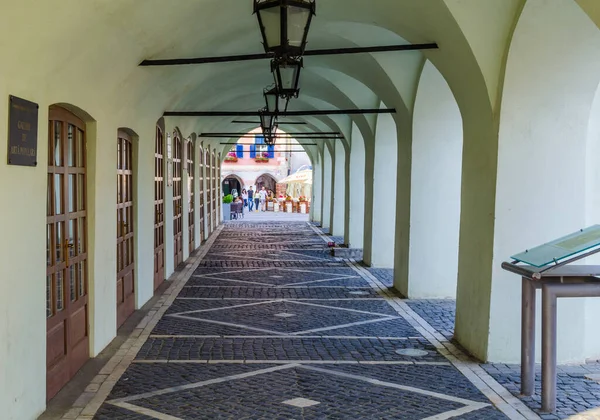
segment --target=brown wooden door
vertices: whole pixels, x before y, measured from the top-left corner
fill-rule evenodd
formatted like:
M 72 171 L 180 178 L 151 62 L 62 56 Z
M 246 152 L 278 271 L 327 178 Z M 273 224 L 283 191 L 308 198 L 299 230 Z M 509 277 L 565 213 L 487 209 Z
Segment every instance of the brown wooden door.
M 210 235 L 213 231 L 212 212 L 213 197 L 212 199 L 212 182 L 211 159 L 210 154 L 207 148 L 205 155 L 206 184 L 207 194 L 207 214 L 208 232 Z
M 212 181 L 212 232 L 216 229 L 218 223 L 217 214 L 217 191 L 216 186 L 218 182 L 216 175 L 216 160 L 215 153 L 213 150 L 212 157 L 211 171 Z M 240 196 L 242 191 L 239 191 Z
M 49 113 L 49 140 L 47 196 L 47 271 L 46 294 L 47 322 L 47 400 L 53 397 L 75 374 L 89 358 L 88 292 L 86 186 L 86 153 L 85 124 L 73 114 L 59 107 L 51 107 Z
M 200 147 L 198 172 L 199 180 L 199 212 L 200 234 L 200 238 L 199 243 L 203 242 L 205 237 L 204 216 L 204 206 L 205 208 L 204 199 L 204 170 L 205 172 L 204 163 L 204 151 Z
M 156 128 L 155 147 L 155 195 L 154 208 L 155 212 L 154 223 L 154 288 L 155 290 L 164 282 L 164 265 L 165 261 L 164 256 L 164 193 L 164 136 L 161 129 L 158 125 Z
M 135 310 L 134 267 L 134 229 L 133 222 L 134 218 L 133 189 L 133 163 L 132 142 L 130 136 L 123 132 L 119 132 L 117 144 L 118 155 L 117 162 L 117 277 L 117 328 L 121 326 L 125 321 Z
M 175 134 L 173 141 L 173 223 L 174 245 L 174 266 L 176 267 L 183 262 L 183 256 L 182 209 L 183 205 L 182 200 L 182 143 L 178 134 Z
M 219 211 L 222 205 L 222 190 L 221 167 L 221 154 L 219 153 L 217 158 L 216 169 L 217 174 L 216 175 L 217 197 L 218 210 L 217 211 L 217 218 L 216 220 L 218 225 L 220 218 Z M 243 184 L 240 187 L 240 197 L 241 195 L 241 191 L 243 188 Z
M 195 213 L 194 200 L 195 196 L 194 183 L 195 172 L 194 155 L 194 145 L 192 141 L 187 141 L 187 151 L 186 156 L 188 172 L 188 232 L 189 252 L 191 253 L 196 249 L 195 242 Z

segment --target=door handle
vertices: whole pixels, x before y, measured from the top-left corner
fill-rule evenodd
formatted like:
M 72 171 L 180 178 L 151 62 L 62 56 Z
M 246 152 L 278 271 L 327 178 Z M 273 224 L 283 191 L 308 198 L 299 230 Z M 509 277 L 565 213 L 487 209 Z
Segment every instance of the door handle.
M 65 263 L 68 268 L 69 264 L 69 249 L 73 249 L 74 247 L 73 243 L 65 242 L 64 246 L 65 262 Z

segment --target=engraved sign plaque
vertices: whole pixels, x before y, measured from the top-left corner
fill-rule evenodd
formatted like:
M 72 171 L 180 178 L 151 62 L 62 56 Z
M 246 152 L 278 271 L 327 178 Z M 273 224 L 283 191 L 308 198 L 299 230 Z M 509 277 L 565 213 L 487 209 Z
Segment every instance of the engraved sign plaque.
M 35 103 L 10 95 L 9 100 L 8 149 L 8 165 L 33 166 L 34 168 L 37 164 L 37 144 L 38 122 L 38 115 L 39 105 Z

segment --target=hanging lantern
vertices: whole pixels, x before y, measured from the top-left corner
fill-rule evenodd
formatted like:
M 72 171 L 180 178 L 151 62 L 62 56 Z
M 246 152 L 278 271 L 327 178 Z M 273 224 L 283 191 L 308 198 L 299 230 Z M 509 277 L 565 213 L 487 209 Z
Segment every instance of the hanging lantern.
M 270 53 L 274 53 L 276 57 L 298 57 L 303 55 L 312 18 L 315 14 L 316 10 L 315 0 L 254 0 L 254 12 L 257 16 L 263 40 L 265 52 Z
M 293 98 L 297 98 L 299 94 L 300 71 L 303 66 L 303 60 L 290 58 L 286 59 L 276 59 L 271 61 L 271 68 L 276 86 L 276 90 L 280 97 L 287 99 Z
M 279 109 L 280 105 L 279 96 L 277 89 L 278 88 L 274 88 L 269 90 L 265 90 L 264 93 L 266 108 L 269 112 L 277 113 L 281 110 Z

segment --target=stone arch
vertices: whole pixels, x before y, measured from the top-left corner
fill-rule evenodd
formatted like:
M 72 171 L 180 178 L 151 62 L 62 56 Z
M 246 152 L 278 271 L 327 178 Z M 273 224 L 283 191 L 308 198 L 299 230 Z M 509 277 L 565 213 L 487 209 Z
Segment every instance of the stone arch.
M 393 268 L 395 255 L 395 231 L 394 227 L 396 223 L 398 158 L 398 130 L 394 118 L 387 114 L 382 114 L 377 117 L 375 132 L 375 142 L 373 188 L 372 217 L 370 221 L 371 225 L 367 225 L 365 231 L 365 238 L 364 260 L 366 264 L 377 267 Z M 386 108 L 385 104 L 381 103 L 381 108 Z
M 226 195 L 232 193 L 234 188 L 235 190 L 236 188 L 238 196 L 241 196 L 242 189 L 246 188 L 245 187 L 243 179 L 236 174 L 230 173 L 231 174 L 224 175 L 222 181 L 221 180 L 223 193 Z M 234 181 L 233 183 L 230 181 Z
M 428 61 L 423 68 L 416 96 L 413 118 L 413 134 L 411 180 L 411 210 L 409 269 L 407 283 L 402 283 L 401 293 L 410 298 L 452 298 L 456 296 L 458 261 L 458 243 L 460 224 L 460 206 L 463 132 L 461 115 L 451 90 L 439 71 Z
M 354 122 L 352 126 L 349 171 L 349 233 L 348 246 L 352 248 L 363 248 L 365 224 L 365 189 L 366 161 L 365 142 L 361 132 Z
M 267 191 L 271 189 L 275 194 L 276 190 L 276 186 L 278 181 L 274 175 L 265 172 L 261 174 L 256 178 L 255 183 L 255 191 L 260 191 L 264 185 L 266 189 Z
M 463 293 L 459 280 L 456 336 L 461 342 L 470 341 L 476 333 L 488 337 L 475 352 L 479 357 L 490 360 L 511 362 L 518 360 L 519 352 L 519 306 L 521 287 L 517 279 L 501 269 L 500 263 L 514 253 L 582 228 L 587 223 L 585 208 L 589 197 L 586 191 L 586 153 L 588 149 L 588 128 L 600 76 L 600 32 L 575 2 L 526 2 L 514 32 L 506 65 L 499 127 L 494 230 L 493 261 L 491 268 L 491 284 L 474 293 Z M 600 340 L 590 330 L 586 335 L 586 324 L 578 320 L 598 316 L 598 310 L 585 299 L 561 302 L 558 320 L 558 361 L 583 360 L 589 352 L 600 353 Z M 484 331 L 473 328 L 466 302 L 489 306 L 478 309 L 489 313 Z M 561 199 L 547 200 L 558 193 Z

